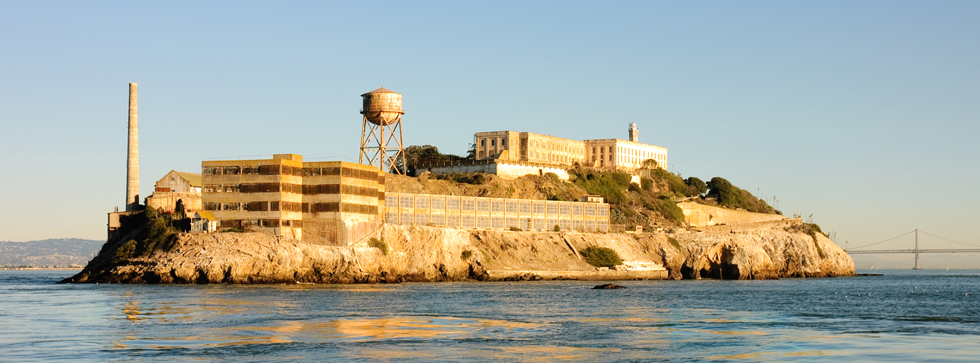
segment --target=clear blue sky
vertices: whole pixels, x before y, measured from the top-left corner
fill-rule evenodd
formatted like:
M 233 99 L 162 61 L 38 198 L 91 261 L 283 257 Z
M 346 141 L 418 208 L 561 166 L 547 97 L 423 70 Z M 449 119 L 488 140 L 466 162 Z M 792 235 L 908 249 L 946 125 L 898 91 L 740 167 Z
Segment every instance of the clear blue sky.
M 202 159 L 298 152 L 308 158 L 356 159 L 360 129 L 360 94 L 382 86 L 404 94 L 406 143 L 437 145 L 443 152 L 463 153 L 474 132 L 494 130 L 531 131 L 575 139 L 625 137 L 628 122 L 639 124 L 641 141 L 669 147 L 670 170 L 706 180 L 718 175 L 764 198 L 776 197 L 783 213 L 808 216 L 851 246 L 878 241 L 918 228 L 958 241 L 980 244 L 975 221 L 980 191 L 980 1 L 924 1 L 484 2 L 84 2 L 4 1 L 0 3 L 0 164 L 0 240 L 18 241 L 60 237 L 105 238 L 106 213 L 124 202 L 128 82 L 139 83 L 141 196 L 150 195 L 154 182 L 171 169 L 198 172 Z

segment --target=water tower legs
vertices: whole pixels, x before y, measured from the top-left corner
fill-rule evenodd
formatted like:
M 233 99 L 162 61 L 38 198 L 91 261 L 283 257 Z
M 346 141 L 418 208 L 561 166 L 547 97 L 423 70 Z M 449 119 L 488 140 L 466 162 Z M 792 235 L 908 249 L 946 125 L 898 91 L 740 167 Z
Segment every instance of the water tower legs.
M 400 114 L 394 121 L 385 125 L 378 125 L 371 122 L 364 116 L 363 121 L 361 143 L 359 159 L 359 163 L 376 166 L 382 171 L 400 174 L 406 174 L 406 164 L 402 134 Z

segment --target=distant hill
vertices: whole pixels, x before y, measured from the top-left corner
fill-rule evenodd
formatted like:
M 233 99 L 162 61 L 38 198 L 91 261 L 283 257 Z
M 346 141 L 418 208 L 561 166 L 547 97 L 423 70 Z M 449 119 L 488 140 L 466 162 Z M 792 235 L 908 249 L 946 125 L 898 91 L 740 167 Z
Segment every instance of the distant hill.
M 83 267 L 97 253 L 105 241 L 68 238 L 66 239 L 53 239 L 25 242 L 0 242 L 0 267 Z

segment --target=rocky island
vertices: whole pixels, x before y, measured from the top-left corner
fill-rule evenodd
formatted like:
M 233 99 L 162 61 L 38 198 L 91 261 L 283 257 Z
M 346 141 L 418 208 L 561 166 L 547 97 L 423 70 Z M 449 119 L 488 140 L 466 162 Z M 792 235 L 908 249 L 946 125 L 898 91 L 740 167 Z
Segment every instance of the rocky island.
M 64 282 L 171 283 L 364 283 L 426 281 L 499 281 L 568 279 L 591 280 L 669 279 L 768 279 L 794 277 L 829 277 L 854 275 L 854 264 L 848 255 L 816 227 L 797 218 L 786 218 L 760 200 L 718 177 L 707 183 L 657 170 L 636 182 L 613 173 L 582 170 L 571 170 L 571 181 L 562 181 L 552 175 L 530 175 L 507 181 L 491 175 L 436 176 L 426 172 L 418 177 L 386 175 L 387 191 L 554 200 L 574 200 L 590 194 L 602 194 L 611 202 L 613 223 L 631 228 L 601 233 L 448 228 L 417 225 L 383 224 L 372 236 L 347 246 L 327 246 L 259 232 L 187 233 L 175 229 L 173 220 L 148 208 L 143 223 L 123 237 L 107 243 L 83 271 Z M 609 251 L 614 262 L 595 262 L 587 251 Z

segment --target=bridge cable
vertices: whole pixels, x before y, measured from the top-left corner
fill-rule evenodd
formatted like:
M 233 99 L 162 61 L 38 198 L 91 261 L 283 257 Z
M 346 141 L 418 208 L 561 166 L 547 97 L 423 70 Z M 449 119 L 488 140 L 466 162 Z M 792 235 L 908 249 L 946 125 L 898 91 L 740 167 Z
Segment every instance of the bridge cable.
M 980 245 L 976 245 L 967 243 L 960 242 L 948 239 L 934 235 L 928 233 L 920 230 L 919 232 L 926 235 L 937 238 L 942 240 L 959 244 L 964 245 L 976 247 L 980 247 Z
M 849 248 L 848 250 L 853 250 L 868 247 L 890 241 L 906 236 L 915 232 L 915 230 L 903 234 L 889 239 L 888 239 L 878 242 L 853 248 Z

